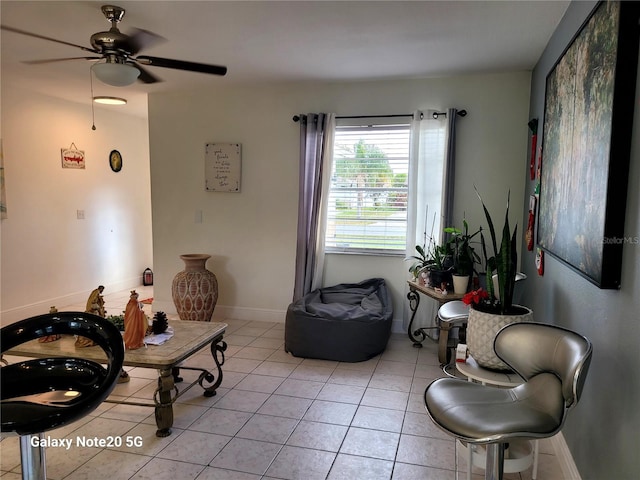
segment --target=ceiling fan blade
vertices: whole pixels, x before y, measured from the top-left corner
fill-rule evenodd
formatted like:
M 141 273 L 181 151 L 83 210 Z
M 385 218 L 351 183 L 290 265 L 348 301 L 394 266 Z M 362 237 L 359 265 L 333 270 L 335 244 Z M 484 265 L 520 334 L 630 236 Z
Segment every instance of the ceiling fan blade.
M 67 61 L 74 60 L 98 60 L 102 57 L 71 57 L 67 58 L 49 59 L 26 61 L 21 62 L 27 64 L 33 65 L 51 63 Z
M 42 35 L 3 25 L 0 25 L 0 29 L 20 34 L 54 42 L 78 48 L 84 51 L 99 54 L 100 52 L 91 48 L 87 47 L 60 40 Z
M 135 55 L 142 50 L 167 41 L 164 37 L 144 29 L 132 28 L 133 33 L 129 37 L 128 42 L 130 55 Z
M 161 82 L 163 81 L 160 78 L 154 75 L 140 65 L 135 63 L 132 65 L 140 71 L 138 79 L 144 83 L 149 84 Z
M 147 56 L 139 56 L 135 60 L 145 65 L 176 69 L 216 75 L 225 75 L 227 72 L 227 67 L 223 66 L 212 65 L 171 59 Z

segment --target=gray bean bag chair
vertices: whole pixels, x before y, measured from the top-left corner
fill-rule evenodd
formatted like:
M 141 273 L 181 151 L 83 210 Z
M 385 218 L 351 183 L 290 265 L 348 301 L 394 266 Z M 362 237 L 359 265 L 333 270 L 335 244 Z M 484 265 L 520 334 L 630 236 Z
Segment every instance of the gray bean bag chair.
M 312 291 L 300 299 L 289 305 L 286 316 L 285 333 L 285 350 L 296 357 L 313 358 L 347 362 L 357 362 L 367 360 L 384 351 L 391 332 L 393 313 L 392 301 L 383 278 L 374 278 L 355 284 L 341 284 Z

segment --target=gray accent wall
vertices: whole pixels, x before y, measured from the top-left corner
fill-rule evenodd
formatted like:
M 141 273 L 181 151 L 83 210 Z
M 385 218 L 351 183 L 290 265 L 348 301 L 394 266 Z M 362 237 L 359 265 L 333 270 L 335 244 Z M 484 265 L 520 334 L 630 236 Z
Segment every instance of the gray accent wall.
M 601 290 L 563 264 L 547 254 L 545 258 L 545 273 L 539 277 L 535 268 L 535 253 L 522 248 L 521 268 L 529 276 L 523 303 L 533 308 L 536 321 L 555 324 L 575 330 L 591 339 L 594 346 L 594 355 L 581 402 L 569 415 L 563 434 L 582 479 L 636 479 L 640 473 L 640 351 L 638 347 L 640 336 L 640 103 L 636 92 L 636 98 L 628 98 L 629 102 L 636 102 L 629 176 L 619 179 L 620 186 L 629 181 L 624 235 L 633 241 L 624 245 L 621 290 Z M 542 127 L 546 76 L 597 3 L 573 1 L 569 7 L 532 74 L 530 118 L 539 118 L 538 146 L 542 140 Z M 530 181 L 527 173 L 522 224 L 527 226 L 529 195 L 533 193 L 534 182 Z

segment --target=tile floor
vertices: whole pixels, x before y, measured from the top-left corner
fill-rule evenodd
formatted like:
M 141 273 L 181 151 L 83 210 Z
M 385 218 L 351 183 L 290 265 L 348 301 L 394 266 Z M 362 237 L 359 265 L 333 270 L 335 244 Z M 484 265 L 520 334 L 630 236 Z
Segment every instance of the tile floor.
M 197 385 L 179 398 L 174 406 L 174 426 L 172 436 L 157 439 L 153 410 L 147 407 L 105 403 L 90 415 L 71 425 L 46 433 L 53 438 L 109 438 L 136 441 L 139 445 L 100 448 L 74 445 L 69 449 L 51 447 L 47 449 L 47 476 L 52 479 L 257 480 L 261 479 L 446 480 L 454 479 L 454 441 L 431 423 L 424 410 L 422 394 L 430 380 L 444 375 L 437 362 L 436 345 L 427 341 L 422 349 L 415 349 L 405 335 L 393 334 L 384 353 L 366 362 L 348 363 L 296 358 L 284 352 L 284 324 L 227 319 L 228 327 L 225 339 L 228 345 L 222 384 L 215 397 L 205 399 Z M 116 386 L 112 398 L 150 400 L 155 389 L 156 371 L 131 367 L 129 383 Z M 19 441 L 10 435 L 0 440 L 0 475 L 3 480 L 20 478 Z M 560 480 L 564 477 L 549 442 L 542 440 L 538 474 L 539 480 Z M 130 292 L 105 292 L 107 314 L 115 314 L 124 309 Z M 214 366 L 209 352 L 202 352 L 189 359 L 191 365 Z M 508 474 L 505 478 L 529 480 L 532 473 L 530 469 L 518 474 Z M 140 300 L 153 296 L 152 287 L 139 287 Z M 183 370 L 185 381 L 195 378 L 196 372 Z M 58 310 L 83 310 L 85 305 L 71 305 Z M 459 453 L 460 471 L 466 473 L 466 461 Z M 483 478 L 483 471 L 474 469 L 474 480 Z

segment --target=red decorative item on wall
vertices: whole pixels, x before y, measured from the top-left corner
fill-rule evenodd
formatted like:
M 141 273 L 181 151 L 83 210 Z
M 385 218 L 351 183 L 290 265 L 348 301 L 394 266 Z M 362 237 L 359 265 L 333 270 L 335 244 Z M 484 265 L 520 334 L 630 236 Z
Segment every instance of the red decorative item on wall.
M 537 201 L 535 195 L 531 195 L 530 198 L 528 224 L 525 236 L 527 244 L 528 251 L 533 251 L 534 241 L 535 218 Z
M 534 180 L 536 176 L 535 159 L 536 155 L 537 143 L 537 137 L 538 119 L 533 119 L 528 122 L 529 129 L 530 129 L 532 133 L 531 140 L 530 165 L 530 179 Z

